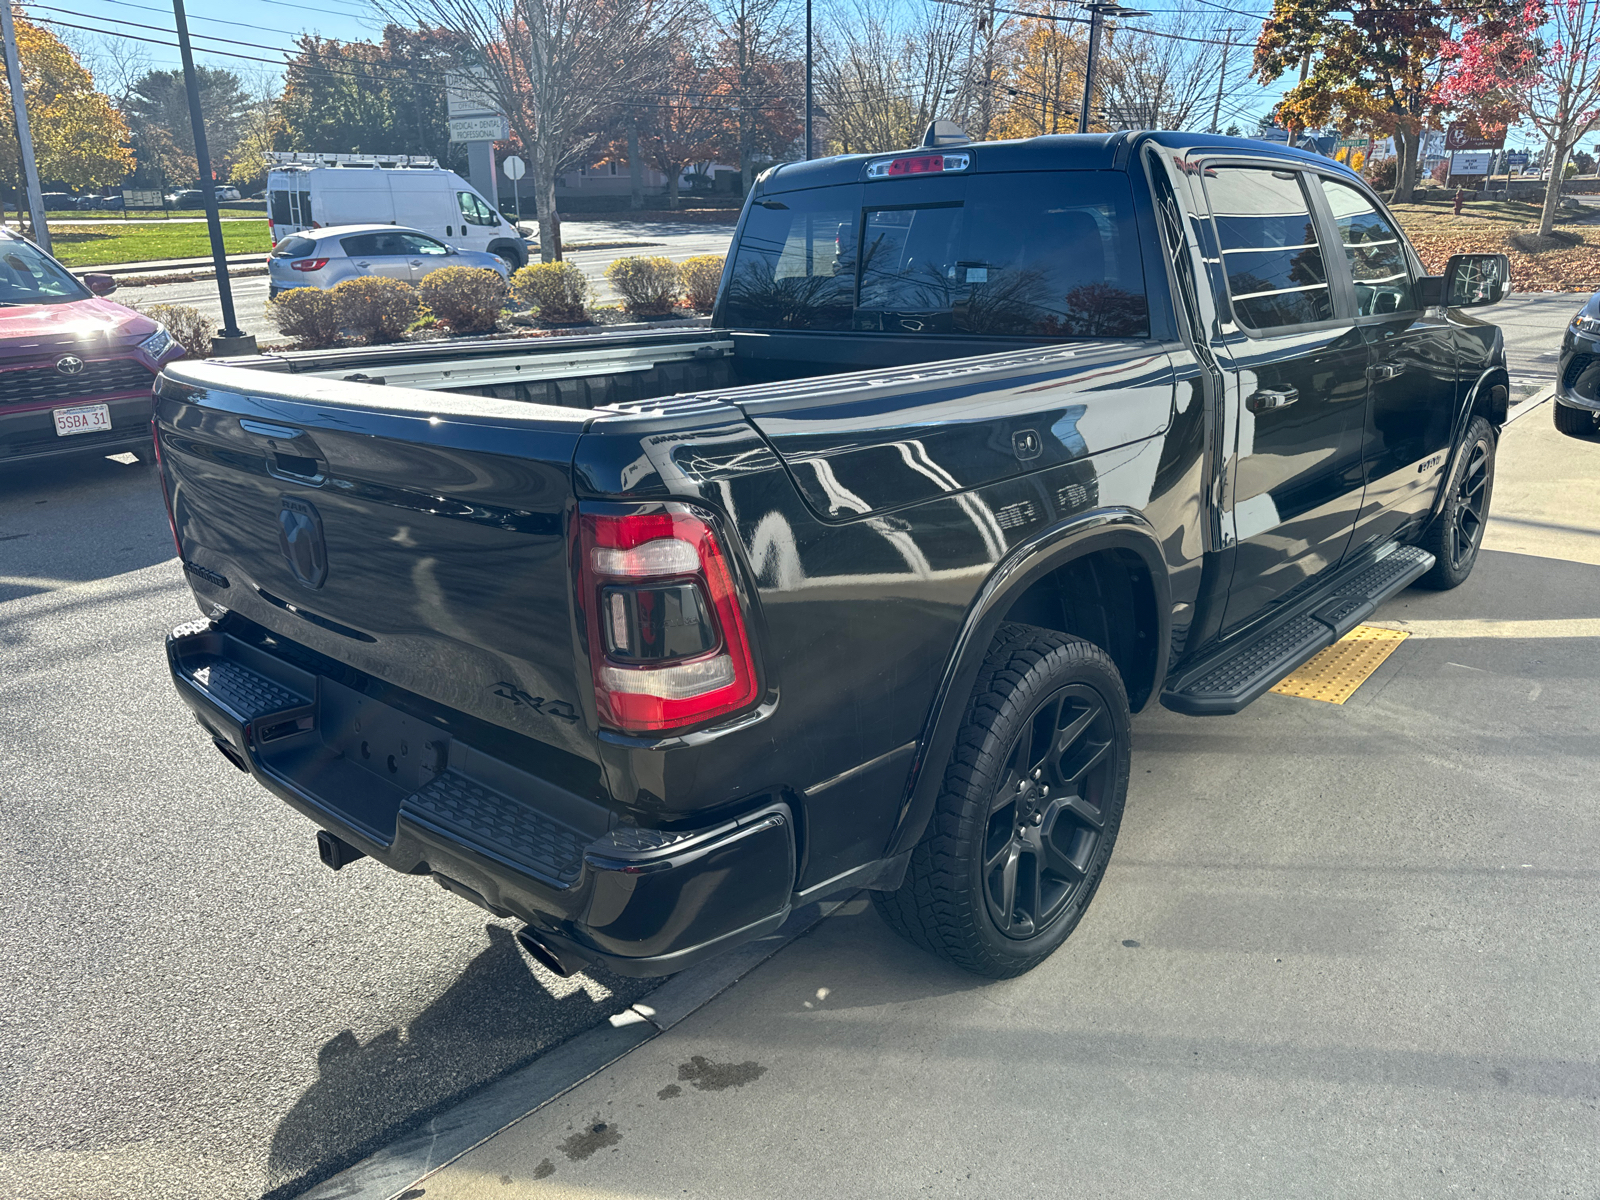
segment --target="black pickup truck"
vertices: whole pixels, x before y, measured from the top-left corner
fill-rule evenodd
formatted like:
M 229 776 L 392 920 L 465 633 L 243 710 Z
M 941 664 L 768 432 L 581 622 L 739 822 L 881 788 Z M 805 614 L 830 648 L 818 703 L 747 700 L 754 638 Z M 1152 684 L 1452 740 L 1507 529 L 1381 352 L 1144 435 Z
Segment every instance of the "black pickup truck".
M 174 536 L 203 619 L 174 631 L 166 645 L 177 690 L 223 755 L 316 823 L 322 860 L 335 869 L 366 855 L 523 923 L 522 944 L 547 966 L 662 975 L 778 926 L 793 906 L 850 889 L 871 889 L 887 922 L 918 944 L 991 977 L 1027 971 L 1069 936 L 1103 876 L 1129 788 L 1130 713 L 1155 702 L 1191 715 L 1236 713 L 1406 585 L 1453 588 L 1472 570 L 1487 515 L 1508 383 L 1500 331 L 1465 311 L 1498 300 L 1509 276 L 1502 256 L 1460 256 L 1432 277 L 1364 182 L 1331 161 L 1254 141 L 1175 133 L 1120 133 L 921 148 L 779 166 L 761 177 L 742 211 L 710 326 L 586 337 L 407 345 L 167 365 L 156 388 L 155 427 Z

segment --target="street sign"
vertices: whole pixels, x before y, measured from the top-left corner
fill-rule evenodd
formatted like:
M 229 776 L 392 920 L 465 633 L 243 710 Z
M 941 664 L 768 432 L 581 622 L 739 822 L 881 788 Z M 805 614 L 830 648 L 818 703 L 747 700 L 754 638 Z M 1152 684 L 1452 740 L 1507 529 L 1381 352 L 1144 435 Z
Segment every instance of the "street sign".
M 461 118 L 450 118 L 449 123 L 449 137 L 451 142 L 497 141 L 506 139 L 509 135 L 508 123 L 505 117 L 496 115 L 487 115 Z
M 1503 126 L 1496 129 L 1490 128 L 1484 136 L 1471 133 L 1465 123 L 1454 123 L 1449 126 L 1446 136 L 1446 148 L 1451 151 L 1476 150 L 1498 150 L 1504 147 L 1506 132 Z
M 506 177 L 514 181 L 520 180 L 526 174 L 526 163 L 518 156 L 512 155 L 504 159 L 501 165 Z
M 1506 153 L 1506 162 L 1509 167 L 1524 168 L 1528 165 L 1530 158 L 1529 152 L 1525 151 L 1511 151 Z
M 1482 176 L 1489 174 L 1493 154 L 1489 151 L 1456 151 L 1452 156 L 1451 175 Z
M 158 190 L 125 189 L 123 195 L 125 208 L 154 209 L 159 209 L 163 207 L 163 200 L 162 193 Z

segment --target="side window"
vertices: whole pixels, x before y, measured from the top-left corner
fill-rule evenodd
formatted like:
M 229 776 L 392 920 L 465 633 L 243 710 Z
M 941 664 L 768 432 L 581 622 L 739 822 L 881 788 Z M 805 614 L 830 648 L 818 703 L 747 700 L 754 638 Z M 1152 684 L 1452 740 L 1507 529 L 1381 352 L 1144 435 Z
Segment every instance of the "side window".
M 340 240 L 340 244 L 348 256 L 353 258 L 368 257 L 379 254 L 376 234 L 366 234 L 347 237 Z
M 734 324 L 766 329 L 849 330 L 855 286 L 854 268 L 860 188 L 856 185 L 843 188 L 806 190 L 755 204 L 749 210 L 736 251 L 735 264 L 726 297 L 727 319 Z
M 1402 240 L 1397 230 L 1359 191 L 1343 183 L 1323 176 L 1321 185 L 1333 214 L 1354 281 L 1358 312 L 1361 316 L 1412 311 L 1417 308 L 1414 285 Z
M 491 226 L 499 223 L 495 215 L 479 197 L 469 192 L 458 192 L 458 202 L 462 216 L 468 223 L 483 226 Z
M 1334 312 L 1324 258 L 1298 172 L 1221 165 L 1208 170 L 1206 184 L 1235 315 L 1241 324 L 1258 331 L 1332 319 Z
M 448 247 L 434 239 L 416 234 L 399 234 L 398 237 L 404 247 L 404 253 L 423 255 L 447 255 L 449 251 Z

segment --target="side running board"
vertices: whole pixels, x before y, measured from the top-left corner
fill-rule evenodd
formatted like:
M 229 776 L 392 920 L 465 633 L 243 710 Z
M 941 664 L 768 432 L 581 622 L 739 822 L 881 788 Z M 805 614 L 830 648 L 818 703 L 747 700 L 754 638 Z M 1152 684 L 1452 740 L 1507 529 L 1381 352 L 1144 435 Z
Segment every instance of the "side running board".
M 1434 556 L 1416 547 L 1393 544 L 1364 565 L 1357 565 L 1295 604 L 1293 613 L 1242 639 L 1231 642 L 1185 669 L 1160 696 L 1164 708 L 1191 715 L 1224 715 L 1237 713 L 1315 655 L 1367 618 L 1380 603 L 1408 586 L 1434 566 Z

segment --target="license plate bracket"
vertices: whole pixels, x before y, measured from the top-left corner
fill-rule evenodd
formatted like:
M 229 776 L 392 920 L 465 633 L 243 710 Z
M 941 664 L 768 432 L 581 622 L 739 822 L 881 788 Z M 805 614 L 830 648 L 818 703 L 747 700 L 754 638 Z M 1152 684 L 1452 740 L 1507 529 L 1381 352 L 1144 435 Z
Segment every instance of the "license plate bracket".
M 104 431 L 112 428 L 109 405 L 101 403 L 54 409 L 52 415 L 57 436 L 65 436 Z

